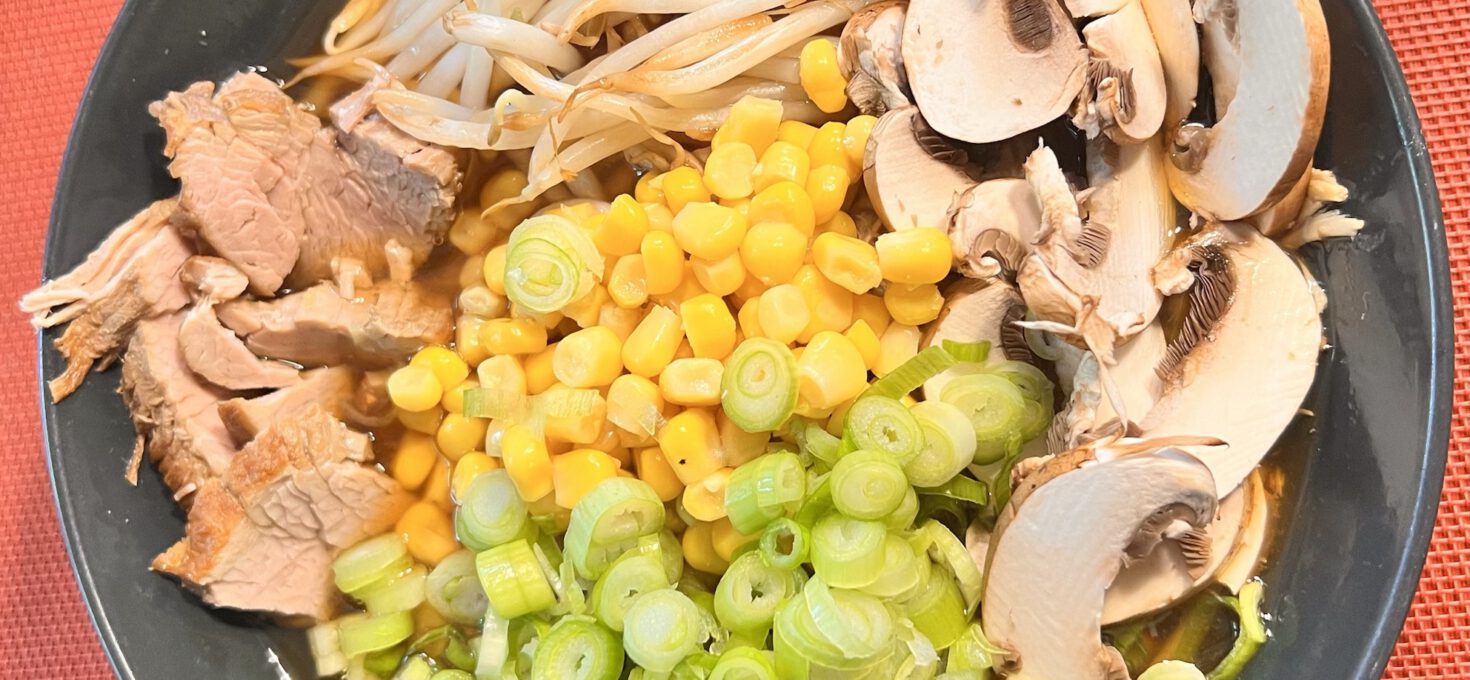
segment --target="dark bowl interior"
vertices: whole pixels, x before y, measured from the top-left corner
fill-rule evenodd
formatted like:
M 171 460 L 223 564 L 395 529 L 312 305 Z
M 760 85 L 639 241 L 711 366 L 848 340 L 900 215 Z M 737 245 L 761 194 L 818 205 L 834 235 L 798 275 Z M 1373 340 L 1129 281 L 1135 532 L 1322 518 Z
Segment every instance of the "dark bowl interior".
M 1421 130 L 1394 55 L 1367 0 L 1324 2 L 1333 37 L 1334 83 L 1318 165 L 1335 170 L 1354 193 L 1348 209 L 1370 225 L 1357 239 L 1307 247 L 1303 254 L 1326 287 L 1331 302 L 1324 318 L 1332 348 L 1322 358 L 1316 390 L 1307 404 L 1319 417 L 1302 421 L 1294 434 L 1308 446 L 1285 506 L 1286 528 L 1266 576 L 1273 637 L 1246 677 L 1376 680 L 1387 662 L 1422 566 L 1440 490 L 1447 446 L 1451 377 L 1451 330 L 1446 251 L 1440 210 Z M 55 407 L 42 395 L 49 461 L 70 554 L 96 626 L 119 676 L 129 679 L 230 677 L 242 680 L 314 677 L 301 635 L 273 628 L 255 616 L 208 610 L 176 584 L 147 570 L 148 562 L 182 534 L 183 518 L 154 473 L 146 472 L 136 489 L 121 478 L 134 436 L 112 372 L 93 376 L 78 393 Z M 268 75 L 286 73 L 281 56 L 307 54 L 338 3 L 276 0 L 130 0 L 100 56 L 74 129 L 59 181 L 45 261 L 48 277 L 72 268 L 119 222 L 149 202 L 176 192 L 160 154 L 162 135 L 144 109 L 150 101 L 199 79 L 218 79 L 245 67 L 266 66 Z M 41 342 L 41 375 L 48 380 L 62 369 L 47 332 Z

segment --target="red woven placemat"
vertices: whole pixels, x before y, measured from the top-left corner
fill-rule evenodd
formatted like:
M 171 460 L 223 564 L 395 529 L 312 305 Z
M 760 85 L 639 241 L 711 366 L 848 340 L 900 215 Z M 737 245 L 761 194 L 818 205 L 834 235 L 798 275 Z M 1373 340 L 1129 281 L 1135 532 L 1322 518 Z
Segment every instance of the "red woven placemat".
M 0 245 L 0 622 L 0 678 L 60 678 L 87 680 L 109 677 L 110 671 L 83 606 L 63 548 L 43 456 L 37 406 L 34 337 L 12 302 L 37 282 L 50 201 L 64 143 L 85 79 L 122 0 L 6 0 L 0 19 Z M 1375 0 L 1404 66 L 1423 122 L 1443 199 L 1453 272 L 1457 354 L 1453 441 L 1434 541 L 1415 604 L 1385 678 L 1470 678 L 1470 419 L 1470 368 L 1465 359 L 1470 353 L 1470 0 Z

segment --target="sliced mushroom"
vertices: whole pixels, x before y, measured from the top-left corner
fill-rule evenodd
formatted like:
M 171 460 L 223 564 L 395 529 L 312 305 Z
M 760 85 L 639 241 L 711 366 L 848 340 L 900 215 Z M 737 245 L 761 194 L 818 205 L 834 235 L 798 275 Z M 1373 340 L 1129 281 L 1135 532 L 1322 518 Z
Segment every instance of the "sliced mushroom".
M 1139 142 L 1151 139 L 1159 130 L 1165 118 L 1167 99 L 1165 76 L 1158 46 L 1139 0 L 1128 0 L 1115 10 L 1088 23 L 1082 31 L 1089 53 L 1088 78 L 1073 110 L 1073 123 L 1094 138 L 1104 131 L 1117 142 Z
M 948 212 L 948 229 L 958 271 L 965 276 L 978 279 L 988 279 L 1000 276 L 1014 277 L 1040 228 L 1041 222 L 1040 206 L 1030 185 L 1023 179 L 1001 178 L 979 183 L 959 194 Z
M 1164 129 L 1172 129 L 1183 121 L 1194 107 L 1199 87 L 1200 47 L 1196 24 L 1193 19 L 1190 0 L 1140 0 L 1159 53 L 1166 88 L 1167 100 L 1163 123 Z
M 1267 209 L 1288 194 L 1307 170 L 1320 135 L 1328 93 L 1330 58 L 1327 30 L 1318 0 L 1203 0 L 1196 5 L 1196 18 L 1204 23 L 1203 56 L 1215 88 L 1217 122 L 1211 127 L 1188 124 L 1173 133 L 1169 183 L 1178 199 L 1196 213 L 1214 221 L 1240 220 Z
M 887 112 L 876 124 L 870 135 L 864 158 L 864 183 L 873 206 L 885 225 L 893 231 L 919 227 L 943 228 L 948 224 L 947 213 L 957 194 L 974 185 L 972 174 L 977 170 L 965 162 L 955 163 L 946 161 L 965 161 L 959 155 L 946 154 L 941 141 L 923 134 L 925 130 L 917 108 L 909 106 Z
M 855 105 L 866 114 L 880 116 L 888 111 L 910 104 L 907 75 L 904 69 L 901 49 L 904 21 L 907 3 L 902 0 L 884 0 L 860 10 L 849 19 L 843 30 L 839 44 L 839 66 L 848 83 L 847 93 Z
M 1160 263 L 1155 276 L 1163 281 L 1189 279 L 1187 312 L 1157 371 L 1165 386 L 1160 400 L 1139 425 L 1147 436 L 1193 435 L 1218 438 L 1228 443 L 1228 449 L 1199 454 L 1215 475 L 1220 496 L 1230 493 L 1258 464 L 1296 414 L 1313 381 L 1322 332 L 1318 309 L 1309 282 L 1295 262 L 1277 245 L 1244 223 L 1212 224 L 1185 242 Z
M 930 348 L 951 339 L 957 342 L 978 342 L 982 340 L 990 342 L 990 354 L 985 363 L 993 364 L 1008 360 L 1032 363 L 1036 360 L 1026 346 L 1026 339 L 1016 322 L 1026 318 L 1026 306 L 1017 290 L 1008 283 L 999 280 L 988 283 L 966 280 L 958 283 L 948 291 L 938 317 L 934 320 L 920 345 Z M 968 365 L 950 369 L 924 382 L 924 398 L 937 400 L 949 381 L 975 368 Z
M 968 142 L 990 143 L 1035 129 L 1063 114 L 1082 88 L 1086 73 L 1086 54 L 1066 12 L 1053 0 L 911 0 L 905 22 L 902 50 L 910 88 L 927 121 L 942 134 Z
M 1007 652 L 998 665 L 1002 675 L 1040 680 L 1100 680 L 1129 677 L 1118 651 L 1101 643 L 1100 628 L 1106 592 L 1123 566 L 1152 550 L 1176 521 L 1203 528 L 1216 513 L 1215 486 L 1208 469 L 1188 455 L 1166 448 L 1083 465 L 1055 476 L 1025 497 L 1014 500 L 997 525 L 988 554 L 982 621 L 987 638 Z
M 1247 484 L 1233 493 L 1249 492 L 1245 521 L 1237 535 L 1236 543 L 1230 554 L 1214 575 L 1214 580 L 1236 593 L 1254 576 L 1263 556 L 1269 539 L 1271 523 L 1271 506 L 1265 484 L 1258 471 L 1249 478 Z

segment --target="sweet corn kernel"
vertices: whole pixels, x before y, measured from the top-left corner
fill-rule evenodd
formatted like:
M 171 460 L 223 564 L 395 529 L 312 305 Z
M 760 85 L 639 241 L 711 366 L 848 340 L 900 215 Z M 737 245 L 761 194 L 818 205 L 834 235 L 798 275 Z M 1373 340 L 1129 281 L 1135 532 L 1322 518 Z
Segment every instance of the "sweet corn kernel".
M 527 501 L 528 512 L 534 517 L 551 517 L 551 531 L 558 534 L 564 533 L 570 522 L 570 510 L 563 508 L 555 503 L 555 493 L 548 493 L 543 497 L 534 501 Z
M 848 172 L 849 177 L 856 176 L 861 170 L 861 165 L 854 166 L 849 162 L 844 145 L 846 130 L 845 124 L 838 122 L 828 122 L 821 126 L 815 135 L 808 150 L 812 169 L 825 165 L 832 165 L 840 167 Z
M 662 187 L 666 204 L 674 214 L 678 215 L 687 204 L 694 202 L 707 202 L 711 199 L 709 191 L 705 186 L 699 172 L 688 166 L 683 166 L 671 170 L 662 176 Z
M 669 502 L 680 496 L 684 487 L 660 448 L 656 446 L 640 449 L 633 454 L 638 478 L 649 484 L 662 501 Z
M 752 199 L 748 220 L 751 225 L 763 222 L 783 222 L 794 227 L 807 238 L 812 238 L 815 228 L 815 213 L 811 200 L 801 183 L 783 181 L 764 188 Z
M 500 245 L 493 248 L 486 254 L 482 266 L 484 283 L 490 291 L 502 296 L 506 294 L 504 283 L 505 268 L 507 249 L 506 245 Z
M 644 172 L 635 185 L 634 198 L 640 203 L 645 205 L 651 203 L 664 204 L 665 198 L 662 188 L 662 174 L 654 171 Z
M 675 353 L 674 359 L 686 359 L 695 357 L 694 352 L 686 337 L 680 344 Z
M 399 408 L 406 411 L 421 412 L 437 406 L 442 397 L 443 389 L 441 384 L 431 368 L 421 365 L 409 365 L 396 370 L 390 375 L 387 385 L 391 401 Z
M 432 371 L 440 384 L 444 386 L 456 385 L 464 380 L 469 374 L 469 367 L 461 358 L 450 349 L 440 346 L 429 346 L 418 351 L 409 362 L 409 366 L 418 366 L 428 368 Z
M 477 316 L 483 319 L 492 319 L 504 315 L 510 308 L 510 301 L 506 299 L 504 295 L 498 295 L 484 284 L 477 281 L 471 285 L 465 286 L 459 293 L 459 311 Z
M 816 334 L 806 346 L 797 362 L 800 397 L 816 409 L 831 408 L 859 394 L 867 385 L 867 369 L 860 351 L 851 340 L 837 332 L 823 331 Z
M 463 413 L 464 391 L 478 388 L 480 386 L 477 377 L 471 376 L 462 381 L 458 385 L 446 389 L 441 400 L 441 405 L 448 413 Z
M 817 226 L 816 231 L 818 235 L 825 233 L 836 233 L 844 236 L 853 237 L 857 237 L 857 228 L 854 220 L 848 213 L 839 210 L 831 219 Z
M 730 142 L 713 149 L 705 162 L 703 182 L 711 194 L 722 199 L 740 199 L 750 196 L 753 191 L 751 175 L 757 162 L 756 154 L 749 145 L 739 142 Z
M 437 405 L 432 408 L 419 412 L 412 412 L 400 408 L 396 410 L 397 418 L 408 430 L 428 435 L 432 435 L 436 432 L 445 412 L 443 408 Z
M 721 381 L 723 374 L 723 365 L 719 360 L 708 358 L 676 359 L 669 364 L 659 378 L 659 389 L 666 402 L 687 406 L 715 406 L 720 403 Z
M 937 228 L 916 228 L 882 234 L 875 243 L 883 278 L 902 284 L 912 285 L 937 283 L 948 275 L 953 261 L 953 253 L 950 241 L 944 230 Z
M 447 413 L 441 422 L 435 436 L 435 441 L 441 453 L 451 461 L 456 461 L 468 452 L 481 448 L 487 433 L 489 423 L 487 419 L 470 417 L 455 413 Z
M 760 298 L 759 318 L 764 322 L 760 325 L 764 336 L 789 345 L 798 338 L 811 322 L 811 315 L 804 295 L 801 289 L 791 284 L 781 284 L 766 291 Z
M 460 316 L 455 322 L 455 350 L 466 363 L 471 366 L 477 366 L 489 357 L 489 351 L 484 348 L 481 338 L 481 328 L 486 320 L 477 316 L 465 314 Z
M 748 197 L 735 199 L 719 199 L 718 204 L 732 209 L 743 216 L 748 218 L 751 199 Z
M 450 512 L 455 508 L 450 495 L 450 476 L 451 462 L 441 456 L 436 462 L 428 478 L 425 482 L 420 494 L 422 499 L 433 503 L 442 509 Z
M 602 306 L 598 318 L 598 325 L 607 328 L 615 333 L 621 341 L 625 342 L 642 318 L 643 313 L 641 308 L 626 308 L 609 303 Z
M 521 395 L 528 394 L 527 376 L 520 360 L 513 355 L 496 355 L 482 362 L 476 370 L 477 379 L 480 387 L 498 392 L 505 392 Z
M 527 393 L 531 395 L 540 394 L 556 383 L 553 366 L 555 349 L 558 343 L 553 343 L 540 352 L 528 356 L 523 359 L 523 368 L 526 378 Z
M 777 139 L 788 142 L 800 148 L 807 149 L 818 129 L 804 122 L 793 120 L 786 120 L 781 123 L 778 129 Z
M 845 427 L 845 420 L 847 415 L 856 399 L 852 399 L 842 403 L 833 409 L 825 424 L 825 430 L 834 436 L 838 437 L 842 437 Z
M 744 302 L 737 314 L 737 320 L 740 333 L 744 338 L 765 337 L 764 331 L 760 325 L 759 308 L 761 296 L 758 295 Z
M 658 375 L 674 357 L 680 344 L 684 339 L 683 323 L 678 314 L 663 306 L 654 305 L 628 338 L 623 347 L 623 362 L 629 372 L 648 378 Z
M 797 404 L 794 410 L 794 414 L 799 417 L 815 421 L 819 421 L 828 418 L 836 407 L 822 408 L 818 408 L 812 405 L 803 398 L 798 398 Z
M 563 312 L 564 318 L 572 320 L 580 328 L 588 328 L 596 325 L 598 316 L 603 305 L 611 301 L 610 295 L 604 286 L 596 284 L 586 294 L 564 307 Z
M 594 325 L 566 336 L 559 342 L 553 357 L 553 373 L 561 383 L 574 388 L 602 387 L 611 384 L 623 371 L 621 339 L 611 330 L 601 326 Z
M 799 186 L 805 185 L 810 166 L 810 162 L 807 152 L 803 149 L 787 142 L 777 141 L 770 145 L 760 157 L 760 161 L 754 169 L 753 188 L 758 194 L 768 188 L 782 182 L 792 182 Z
M 696 357 L 722 359 L 732 351 L 736 343 L 736 322 L 724 300 L 718 296 L 706 293 L 693 298 L 680 305 L 680 315 L 683 320 L 684 332 Z
M 585 445 L 597 442 L 606 427 L 607 402 L 600 394 L 594 395 L 592 409 L 587 414 L 571 416 L 547 416 L 544 427 L 546 436 L 549 441 L 564 442 Z M 557 385 L 547 390 L 546 394 L 553 394 L 560 390 L 570 389 L 562 385 Z
M 854 319 L 860 319 L 866 322 L 873 332 L 881 338 L 891 322 L 891 318 L 881 297 L 875 294 L 855 295 L 853 310 Z
M 735 530 L 727 516 L 711 523 L 711 544 L 716 554 L 723 560 L 727 562 L 733 561 L 735 554 L 746 546 L 758 542 L 761 536 L 760 532 L 749 534 L 742 534 Z
M 814 242 L 812 251 L 814 263 L 823 276 L 832 282 L 855 294 L 863 294 L 880 284 L 883 278 L 880 270 L 878 255 L 873 246 L 862 240 L 829 232 L 818 236 Z
M 674 215 L 667 205 L 661 203 L 642 203 L 646 215 L 649 221 L 649 231 L 660 231 L 672 233 L 672 224 Z
M 816 38 L 807 43 L 800 52 L 799 67 L 799 77 L 803 88 L 814 104 L 825 113 L 835 113 L 847 106 L 846 88 L 847 83 L 838 66 L 837 50 L 832 39 Z
M 607 421 L 626 432 L 636 435 L 653 435 L 663 419 L 662 412 L 666 405 L 658 384 L 646 377 L 630 374 L 626 374 L 617 378 L 609 388 L 607 396 Z
M 685 530 L 680 544 L 686 561 L 690 567 L 701 572 L 716 575 L 723 574 L 729 567 L 729 562 L 721 558 L 714 549 L 712 539 L 712 524 L 707 522 L 696 522 Z
M 679 286 L 670 292 L 650 296 L 652 300 L 660 304 L 671 306 L 676 306 L 692 298 L 707 292 L 699 283 L 697 278 L 694 274 L 692 261 L 687 260 L 683 263 L 684 271 L 681 277 Z
M 783 222 L 758 222 L 749 229 L 742 243 L 740 253 L 742 261 L 749 272 L 762 283 L 768 286 L 788 282 L 800 268 L 806 256 L 808 237 L 791 224 Z
M 649 221 L 646 211 L 631 195 L 623 194 L 616 197 L 611 203 L 606 215 L 593 233 L 594 242 L 602 253 L 609 256 L 624 256 L 638 251 L 643 237 L 649 231 Z
M 630 308 L 641 307 L 648 299 L 646 272 L 642 253 L 635 253 L 617 258 L 607 281 L 607 290 L 612 301 L 618 306 Z
M 435 566 L 445 557 L 461 548 L 455 537 L 453 522 L 445 509 L 427 501 L 421 501 L 409 507 L 399 519 L 395 526 L 395 532 L 404 535 L 409 552 L 417 561 L 429 566 Z
M 453 464 L 451 483 L 451 494 L 456 503 L 463 497 L 471 482 L 480 475 L 500 467 L 499 461 L 483 452 L 476 451 L 467 454 Z
M 411 431 L 404 433 L 388 466 L 388 470 L 392 477 L 408 490 L 416 491 L 423 485 L 439 458 L 439 453 L 433 440 L 426 435 Z
M 489 319 L 481 328 L 481 342 L 491 354 L 532 354 L 544 350 L 547 345 L 547 331 L 542 322 L 532 318 L 506 319 Z
M 846 199 L 851 181 L 850 174 L 845 168 L 830 164 L 825 164 L 814 168 L 809 174 L 806 186 L 806 191 L 813 205 L 815 222 L 823 225 L 840 212 Z
M 686 486 L 682 495 L 681 504 L 687 513 L 697 521 L 711 522 L 727 516 L 724 499 L 726 489 L 733 468 L 725 467 L 719 469 L 697 482 Z
M 804 341 L 819 331 L 831 331 L 840 332 L 851 325 L 853 301 L 853 293 L 825 278 L 815 265 L 804 265 L 794 278 L 792 283 L 801 289 L 811 317 L 807 327 L 797 341 Z
M 844 138 L 844 146 L 851 168 L 862 168 L 870 135 L 877 122 L 877 118 L 871 115 L 859 115 L 848 121 Z
M 550 459 L 544 438 L 533 433 L 525 425 L 510 425 L 502 432 L 500 440 L 501 461 L 515 485 L 522 499 L 528 502 L 542 498 L 552 492 Z
M 943 306 L 943 297 L 935 284 L 907 285 L 892 283 L 886 287 L 883 300 L 889 313 L 895 322 L 916 326 L 932 321 L 937 318 Z
M 691 259 L 692 269 L 696 282 L 708 293 L 721 297 L 734 293 L 746 280 L 746 271 L 740 252 L 734 252 L 716 261 L 700 259 Z
M 716 421 L 721 443 L 721 450 L 726 466 L 737 467 L 764 454 L 772 436 L 770 432 L 747 432 L 730 420 L 722 409 L 716 413 Z
M 726 120 L 717 131 L 711 145 L 717 148 L 727 142 L 737 142 L 747 144 L 758 157 L 776 140 L 783 115 L 783 105 L 778 101 L 749 96 L 745 96 L 732 107 Z
M 684 274 L 684 254 L 672 233 L 660 231 L 650 231 L 643 239 L 640 250 L 645 270 L 645 289 L 648 294 L 655 295 L 671 293 L 682 283 Z
M 858 319 L 843 333 L 858 349 L 868 370 L 873 370 L 877 365 L 880 353 L 880 338 L 865 321 Z
M 619 466 L 618 461 L 604 452 L 593 449 L 578 449 L 559 455 L 552 459 L 552 473 L 556 504 L 563 508 L 570 509 L 598 484 L 616 476 Z
M 496 237 L 498 230 L 496 226 L 484 218 L 481 210 L 467 209 L 462 211 L 448 231 L 448 239 L 455 248 L 467 255 L 483 254 Z
M 531 215 L 538 208 L 534 201 L 506 205 L 496 209 L 495 206 L 503 200 L 518 196 L 526 189 L 529 183 L 525 172 L 517 168 L 511 167 L 502 170 L 493 175 L 481 189 L 479 205 L 487 211 L 494 210 L 487 215 L 487 220 L 500 230 L 509 230 Z
M 899 323 L 891 323 L 880 337 L 880 351 L 877 363 L 873 370 L 876 376 L 882 377 L 897 368 L 917 354 L 922 334 L 916 326 Z
M 746 219 L 736 210 L 713 203 L 701 202 L 691 202 L 676 214 L 673 225 L 676 242 L 681 249 L 693 256 L 708 260 L 718 260 L 737 251 L 746 232 Z
M 681 482 L 686 486 L 701 479 L 724 466 L 715 418 L 709 409 L 690 407 L 671 417 L 656 436 L 659 446 Z
M 732 304 L 742 306 L 747 302 L 757 297 L 767 289 L 767 285 L 753 275 L 747 275 L 743 283 L 730 297 Z

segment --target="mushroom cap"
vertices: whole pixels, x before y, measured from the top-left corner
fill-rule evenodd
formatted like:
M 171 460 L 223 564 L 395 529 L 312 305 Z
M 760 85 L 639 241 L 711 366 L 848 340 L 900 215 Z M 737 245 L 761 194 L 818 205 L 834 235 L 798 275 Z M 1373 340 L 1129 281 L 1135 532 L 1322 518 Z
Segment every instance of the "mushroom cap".
M 901 230 L 918 227 L 943 228 L 948 224 L 948 211 L 957 194 L 974 185 L 969 166 L 952 164 L 935 157 L 931 152 L 939 149 L 921 144 L 917 130 L 924 131 L 917 107 L 907 106 L 886 112 L 874 126 L 867 144 L 864 159 L 864 184 L 875 211 L 890 230 Z
M 1240 220 L 1263 211 L 1285 196 L 1307 170 L 1318 142 L 1325 113 L 1330 75 L 1330 47 L 1325 23 L 1318 0 L 1211 0 L 1196 7 L 1197 16 L 1205 19 L 1203 56 L 1216 90 L 1218 120 L 1211 128 L 1187 125 L 1174 132 L 1172 162 L 1168 165 L 1170 186 L 1181 202 L 1200 215 L 1216 221 Z
M 1224 563 L 1219 567 L 1214 575 L 1214 580 L 1238 594 L 1241 589 L 1255 574 L 1269 542 L 1272 523 L 1272 507 L 1262 474 L 1258 471 L 1249 478 L 1247 483 L 1234 493 L 1248 492 L 1245 521 L 1237 535 L 1235 545 Z
M 968 142 L 985 143 L 998 141 L 1039 127 L 1063 114 L 1081 90 L 1086 73 L 1086 53 L 1066 13 L 1055 0 L 911 0 L 904 27 L 903 57 L 913 97 L 931 125 L 945 135 Z
M 960 342 L 988 341 L 992 345 L 986 364 L 994 364 L 1007 359 L 1030 360 L 1021 329 L 1013 324 L 1025 316 L 1025 308 L 1021 298 L 1013 286 L 1001 280 L 985 283 L 965 279 L 948 290 L 939 316 L 930 325 L 921 345 L 925 347 L 940 345 L 945 339 Z M 963 374 L 965 368 L 974 369 L 969 365 L 949 369 L 929 379 L 922 387 L 926 399 L 938 399 L 945 385 L 954 378 Z
M 1013 514 L 997 526 L 989 551 L 981 618 L 987 638 L 1010 653 L 1001 666 L 1009 675 L 1040 680 L 1104 680 L 1123 666 L 1117 652 L 1101 643 L 1100 629 L 1106 591 L 1132 553 L 1156 543 L 1176 520 L 1199 528 L 1209 522 L 1217 509 L 1210 470 L 1189 456 L 1168 448 L 1085 464 L 1053 477 L 1022 499 L 1012 499 Z
M 1030 185 L 1024 179 L 998 178 L 976 184 L 957 196 L 948 211 L 948 228 L 957 269 L 967 277 L 985 279 L 1007 274 L 1012 275 L 1018 270 L 1041 226 L 1040 206 Z
M 1130 0 L 1114 11 L 1087 24 L 1082 31 L 1090 56 L 1087 81 L 1074 113 L 1073 122 L 1093 137 L 1103 131 L 1118 142 L 1139 142 L 1151 139 L 1159 130 L 1164 120 L 1168 100 L 1164 72 L 1159 49 L 1141 4 L 1136 0 Z
M 907 75 L 904 68 L 901 49 L 903 28 L 907 4 L 902 0 L 885 0 L 859 10 L 845 24 L 839 43 L 839 66 L 844 76 L 849 79 L 849 96 L 863 113 L 879 115 L 889 110 L 909 104 Z
M 1140 0 L 1159 53 L 1165 84 L 1167 99 L 1163 123 L 1164 129 L 1172 129 L 1185 119 L 1194 107 L 1199 85 L 1200 46 L 1197 25 L 1194 21 L 1190 0 Z

